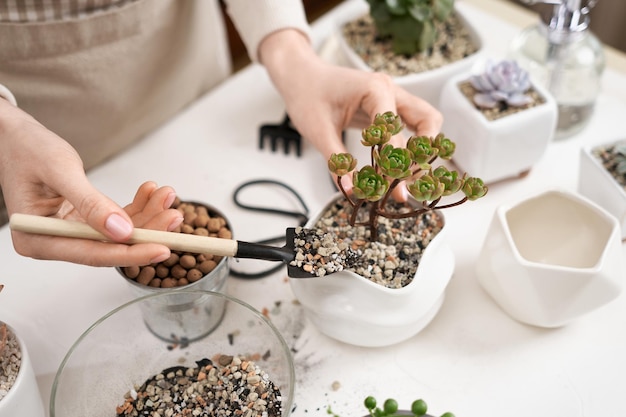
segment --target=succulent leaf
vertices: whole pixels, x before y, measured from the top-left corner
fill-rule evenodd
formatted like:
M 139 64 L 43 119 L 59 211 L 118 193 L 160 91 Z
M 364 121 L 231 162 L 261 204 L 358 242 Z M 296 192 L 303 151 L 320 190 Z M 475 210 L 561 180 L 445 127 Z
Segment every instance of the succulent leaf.
M 437 157 L 447 160 L 451 159 L 454 153 L 456 148 L 456 144 L 442 133 L 441 133 L 436 136 L 432 142 L 432 146 L 438 150 Z
M 397 148 L 387 143 L 380 151 L 375 151 L 374 156 L 374 160 L 381 170 L 382 174 L 395 179 L 403 179 L 411 176 L 411 171 L 410 169 L 413 162 L 411 152 L 405 148 Z
M 362 130 L 362 139 L 361 143 L 365 146 L 370 146 L 382 145 L 388 142 L 391 138 L 392 134 L 387 129 L 386 125 L 378 125 L 374 124 Z
M 328 167 L 330 172 L 338 176 L 343 176 L 355 169 L 357 164 L 357 160 L 353 158 L 352 154 L 346 153 L 341 153 L 337 154 L 333 153 L 330 158 L 328 162 Z
M 424 136 L 413 136 L 408 139 L 406 147 L 411 152 L 413 160 L 415 163 L 423 167 L 434 157 L 438 155 L 439 149 L 432 146 L 432 141 L 430 137 Z
M 465 180 L 465 176 L 459 178 L 459 175 L 457 171 L 449 171 L 445 166 L 439 166 L 433 171 L 433 175 L 438 178 L 441 183 L 444 184 L 444 190 L 443 195 L 446 196 L 451 195 L 459 191 L 464 184 Z
M 424 175 L 407 186 L 409 193 L 418 201 L 432 201 L 441 197 L 445 190 L 445 185 L 440 181 L 438 177 L 434 176 L 432 172 Z
M 356 198 L 360 199 L 364 199 L 372 202 L 380 200 L 386 193 L 389 187 L 389 183 L 382 175 L 378 174 L 372 166 L 366 165 L 358 171 L 355 171 L 353 175 L 353 193 Z
M 473 201 L 486 195 L 488 191 L 488 187 L 484 183 L 482 179 L 475 177 L 471 177 L 466 179 L 462 189 L 463 192 L 470 201 Z
M 405 127 L 399 115 L 397 115 L 392 112 L 388 111 L 388 112 L 376 114 L 373 124 L 381 126 L 385 126 L 388 132 L 390 132 L 392 136 L 397 134 Z

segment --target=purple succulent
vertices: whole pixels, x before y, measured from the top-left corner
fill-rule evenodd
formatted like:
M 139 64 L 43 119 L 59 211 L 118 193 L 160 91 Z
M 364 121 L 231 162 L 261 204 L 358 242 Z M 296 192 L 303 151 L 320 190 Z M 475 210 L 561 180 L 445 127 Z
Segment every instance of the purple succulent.
M 484 72 L 480 74 L 470 77 L 470 83 L 479 93 L 474 95 L 473 100 L 476 105 L 482 108 L 492 108 L 497 106 L 501 102 L 505 102 L 508 106 L 519 107 L 532 103 L 532 98 L 525 94 L 531 85 L 528 72 L 523 69 L 513 60 L 504 60 L 496 63 L 489 61 Z

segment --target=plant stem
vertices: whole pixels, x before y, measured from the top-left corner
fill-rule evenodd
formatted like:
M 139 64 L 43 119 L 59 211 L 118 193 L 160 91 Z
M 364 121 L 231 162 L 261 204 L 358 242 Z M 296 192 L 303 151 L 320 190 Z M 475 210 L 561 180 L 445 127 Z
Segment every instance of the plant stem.
M 382 201 L 379 206 L 384 208 L 386 206 L 388 198 L 392 193 L 392 192 L 395 188 L 400 182 L 400 180 L 396 179 L 394 179 L 389 187 L 389 188 L 383 198 Z
M 355 206 L 355 204 L 350 197 L 343 187 L 342 182 L 341 180 L 342 176 L 338 176 L 337 179 L 337 184 L 339 189 L 350 205 L 354 208 Z
M 350 218 L 349 222 L 352 227 L 354 227 L 356 223 L 356 218 L 358 214 L 359 209 L 360 209 L 364 202 L 364 200 L 357 200 L 357 203 L 353 205 L 353 209 Z
M 374 202 L 370 208 L 369 217 L 370 239 L 372 241 L 376 241 L 378 237 L 377 225 L 378 211 L 380 206 L 379 202 Z
M 453 207 L 462 204 L 468 200 L 468 197 L 465 197 L 460 200 L 454 203 L 451 203 L 449 204 L 436 207 L 438 209 L 443 209 Z

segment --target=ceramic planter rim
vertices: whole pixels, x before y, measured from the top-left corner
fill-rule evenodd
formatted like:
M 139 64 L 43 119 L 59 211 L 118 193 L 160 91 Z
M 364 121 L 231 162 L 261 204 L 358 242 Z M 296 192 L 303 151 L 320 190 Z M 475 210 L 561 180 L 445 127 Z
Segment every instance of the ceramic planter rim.
M 611 233 L 608 241 L 619 235 L 620 227 L 616 218 L 603 208 L 583 195 L 560 188 L 554 188 L 546 190 L 540 191 L 532 195 L 520 199 L 512 205 L 503 205 L 497 208 L 497 215 L 501 225 L 508 244 L 514 257 L 519 264 L 529 268 L 560 271 L 575 274 L 583 274 L 596 273 L 600 271 L 607 255 L 607 251 L 604 250 L 595 265 L 591 267 L 574 267 L 541 263 L 527 260 L 519 251 L 511 233 L 510 228 L 506 226 L 508 222 L 506 216 L 508 212 L 526 202 L 537 199 L 550 194 L 558 194 L 574 202 L 584 204 L 590 209 L 594 211 L 611 223 Z

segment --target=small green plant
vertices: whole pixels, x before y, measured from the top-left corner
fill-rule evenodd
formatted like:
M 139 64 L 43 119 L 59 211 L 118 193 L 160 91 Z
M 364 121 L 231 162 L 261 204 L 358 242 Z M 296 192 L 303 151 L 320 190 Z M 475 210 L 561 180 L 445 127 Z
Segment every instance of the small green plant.
M 406 416 L 406 413 L 398 414 L 398 402 L 394 399 L 387 399 L 384 403 L 382 408 L 378 407 L 376 399 L 372 396 L 368 396 L 364 401 L 364 405 L 369 412 L 371 417 L 393 417 Z M 416 417 L 427 416 L 427 412 L 428 408 L 426 403 L 423 399 L 418 399 L 413 402 L 409 411 Z M 453 413 L 447 412 L 441 415 L 441 417 L 455 417 Z
M 370 8 L 370 15 L 374 21 L 379 35 L 382 37 L 391 36 L 393 51 L 397 54 L 413 55 L 418 52 L 426 51 L 432 47 L 438 36 L 435 26 L 435 21 L 445 22 L 453 10 L 454 0 L 368 0 Z
M 405 147 L 395 147 L 388 143 L 393 135 L 400 133 L 404 127 L 400 117 L 392 112 L 388 112 L 381 114 L 377 114 L 372 124 L 362 131 L 362 144 L 371 148 L 371 158 L 370 165 L 366 165 L 356 172 L 357 160 L 349 153 L 332 154 L 328 162 L 329 170 L 337 176 L 337 185 L 353 209 L 349 222 L 351 226 L 364 225 L 369 227 L 371 240 L 377 240 L 377 221 L 379 216 L 394 219 L 416 217 L 431 210 L 449 208 L 483 197 L 489 189 L 479 177 L 467 177 L 466 173 L 461 176 L 457 171 L 450 171 L 445 166 L 431 167 L 436 158 L 451 159 L 457 145 L 441 133 L 435 137 L 419 136 L 410 136 Z M 418 207 L 402 213 L 389 210 L 388 203 L 393 191 L 402 181 L 406 181 L 408 191 L 415 200 L 422 204 Z M 348 194 L 341 184 L 341 177 L 353 171 L 353 186 L 352 195 Z M 357 213 L 367 202 L 369 206 L 369 219 L 365 222 L 357 223 Z M 458 193 L 463 196 L 455 202 L 440 205 L 441 199 Z

